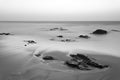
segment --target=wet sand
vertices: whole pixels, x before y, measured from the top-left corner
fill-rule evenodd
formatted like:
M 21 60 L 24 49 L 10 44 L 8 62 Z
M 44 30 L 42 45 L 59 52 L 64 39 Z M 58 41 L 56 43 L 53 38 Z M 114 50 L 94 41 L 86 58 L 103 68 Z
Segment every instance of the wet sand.
M 1 80 L 62 80 L 60 79 L 67 80 L 99 80 L 119 80 L 120 68 L 120 58 L 115 57 L 107 55 L 103 55 L 87 54 L 90 56 L 96 59 L 100 62 L 104 64 L 108 64 L 110 67 L 110 68 L 106 70 L 92 71 L 88 71 L 74 70 L 60 64 L 54 63 L 49 64 L 43 63 L 37 58 L 28 54 L 26 55 L 16 54 L 18 55 L 13 54 L 13 55 L 4 56 L 2 60 L 2 56 L 1 58 L 1 62 L 0 63 L 1 67 L 0 71 L 1 75 Z M 90 52 L 89 50 L 87 53 Z

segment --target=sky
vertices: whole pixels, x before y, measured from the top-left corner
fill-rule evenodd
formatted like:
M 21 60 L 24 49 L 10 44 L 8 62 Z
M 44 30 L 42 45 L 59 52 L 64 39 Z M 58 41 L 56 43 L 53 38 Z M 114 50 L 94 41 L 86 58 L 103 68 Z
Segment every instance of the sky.
M 120 21 L 120 0 L 0 0 L 0 21 Z

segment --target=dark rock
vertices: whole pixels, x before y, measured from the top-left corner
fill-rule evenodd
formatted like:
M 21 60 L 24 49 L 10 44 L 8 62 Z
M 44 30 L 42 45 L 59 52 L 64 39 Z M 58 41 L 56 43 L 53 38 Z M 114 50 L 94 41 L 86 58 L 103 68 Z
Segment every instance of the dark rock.
M 34 55 L 37 57 L 40 57 L 41 55 L 41 53 L 39 53 Z
M 70 38 L 61 40 L 61 42 L 74 42 L 76 40 L 68 39 Z
M 61 40 L 61 42 L 65 42 L 65 40 Z
M 72 68 L 80 69 L 79 68 L 78 63 L 72 60 L 68 61 L 64 61 L 66 62 L 64 64 Z
M 70 39 L 66 39 L 67 42 L 70 42 L 72 40 Z
M 91 61 L 87 56 L 80 54 L 70 54 L 71 57 L 75 59 L 84 61 L 85 62 L 90 62 Z
M 64 36 L 60 35 L 56 37 L 63 38 L 63 37 Z
M 53 29 L 49 29 L 52 30 L 58 30 L 60 28 L 51 28 Z
M 102 65 L 94 62 L 90 62 L 86 64 L 90 65 L 89 66 L 101 69 L 106 68 L 109 66 L 107 65 Z
M 107 65 L 102 65 L 95 62 L 90 59 L 86 56 L 82 54 L 70 54 L 70 56 L 72 59 L 68 61 L 65 62 L 66 65 L 72 68 L 74 68 L 82 70 L 91 70 L 91 66 L 92 67 L 100 69 L 106 68 L 109 66 Z
M 29 44 L 35 44 L 38 43 L 33 40 L 24 40 L 24 42 L 27 42 Z
M 54 60 L 56 59 L 51 56 L 45 56 L 44 55 L 43 60 Z
M 61 26 L 60 29 L 61 31 L 66 30 L 68 29 L 63 29 Z
M 110 31 L 119 32 L 120 32 L 120 30 L 111 29 L 113 30 Z
M 81 35 L 77 37 L 82 38 L 88 39 L 89 38 L 90 38 L 88 35 Z
M 96 34 L 101 35 L 109 33 L 105 30 L 101 29 L 97 29 L 97 30 L 92 33 L 92 34 Z
M 53 28 L 49 30 L 51 31 L 58 30 L 63 31 L 68 29 L 65 29 L 61 27 L 59 28 Z
M 0 35 L 12 35 L 9 33 L 0 33 Z
M 79 62 L 79 66 L 78 64 L 80 70 L 92 70 L 90 68 L 86 63 L 82 62 L 80 64 Z
M 56 39 L 52 38 L 50 40 L 54 41 Z

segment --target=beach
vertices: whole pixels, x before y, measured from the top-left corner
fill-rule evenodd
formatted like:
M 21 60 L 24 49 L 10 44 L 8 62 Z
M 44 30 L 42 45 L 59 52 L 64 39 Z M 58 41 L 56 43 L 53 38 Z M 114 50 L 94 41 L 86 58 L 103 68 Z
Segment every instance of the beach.
M 4 34 L 0 35 L 0 80 L 119 80 L 120 78 L 119 76 L 120 72 L 120 47 L 119 43 L 120 39 L 120 35 L 119 29 L 120 23 L 109 22 L 103 23 L 83 23 L 67 22 L 55 23 L 57 22 L 49 23 L 50 22 L 44 23 L 7 23 L 1 22 L 0 25 L 0 33 L 11 33 L 8 35 Z M 69 68 L 65 65 L 58 61 L 64 61 L 68 60 L 65 56 L 65 54 L 70 54 L 70 53 L 74 54 L 75 53 L 85 54 L 92 58 L 95 58 L 99 63 L 108 65 L 110 67 L 106 69 L 94 69 L 90 71 L 78 70 L 76 70 Z M 58 59 L 55 63 L 50 61 L 46 62 L 42 61 L 40 57 L 44 53 L 48 54 L 52 53 L 53 56 Z M 107 31 L 109 33 L 100 35 L 90 34 L 94 31 L 98 29 L 102 29 Z M 86 35 L 89 37 L 77 37 L 80 35 Z M 54 53 L 51 51 L 60 51 L 60 52 L 56 52 Z M 55 56 L 56 53 L 60 53 L 59 54 Z

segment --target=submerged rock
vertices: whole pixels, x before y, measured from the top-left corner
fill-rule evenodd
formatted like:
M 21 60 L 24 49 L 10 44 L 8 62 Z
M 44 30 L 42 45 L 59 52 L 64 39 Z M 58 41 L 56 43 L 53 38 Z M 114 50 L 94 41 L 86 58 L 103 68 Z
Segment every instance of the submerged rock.
M 96 34 L 101 35 L 109 33 L 105 30 L 101 29 L 99 29 L 95 30 L 92 34 Z
M 89 38 L 90 38 L 88 35 L 81 35 L 77 37 L 82 38 L 88 39 Z
M 66 29 L 65 29 L 61 27 L 60 26 L 60 30 L 63 31 L 64 30 L 68 30 Z
M 52 38 L 49 40 L 54 41 L 67 42 L 75 42 L 77 40 L 69 38 L 64 38 L 61 36 L 58 37 L 60 38 Z
M 111 29 L 113 30 L 110 31 L 119 32 L 120 32 L 120 30 Z
M 54 30 L 58 30 L 60 28 L 54 28 L 50 29 L 51 31 Z

